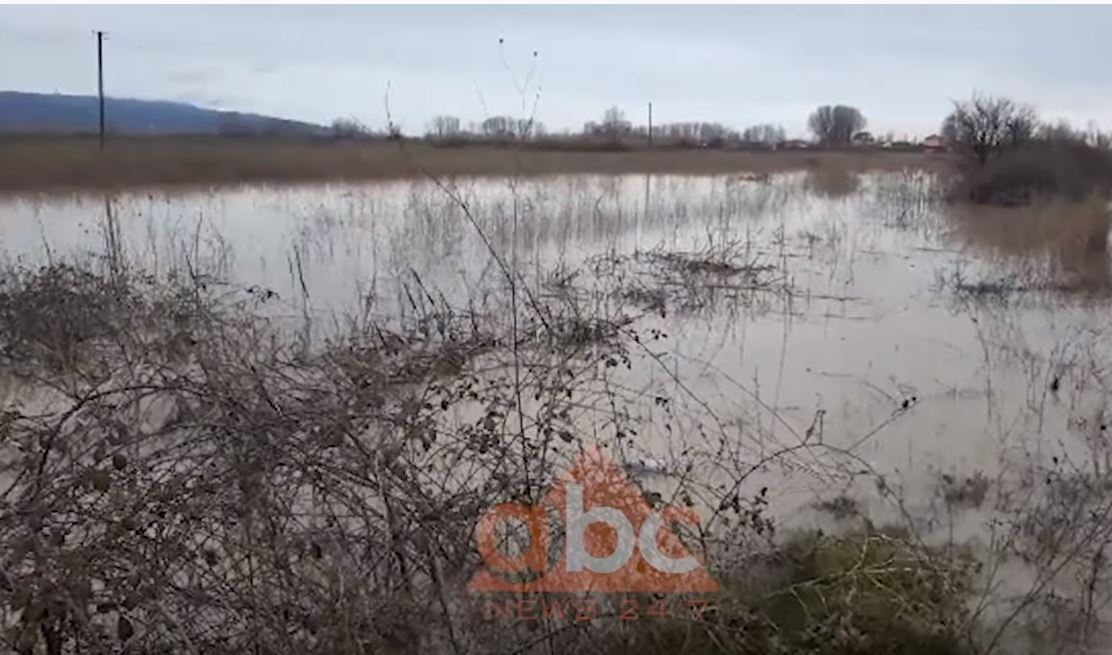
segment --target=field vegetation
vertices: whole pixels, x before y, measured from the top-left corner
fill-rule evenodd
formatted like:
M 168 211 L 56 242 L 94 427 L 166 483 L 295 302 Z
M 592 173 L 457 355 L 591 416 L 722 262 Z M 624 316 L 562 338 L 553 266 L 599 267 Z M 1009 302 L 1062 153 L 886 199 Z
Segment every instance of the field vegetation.
M 114 138 L 102 153 L 95 137 L 0 136 L 0 190 L 9 192 L 131 188 L 170 185 L 231 185 L 247 183 L 283 183 L 366 180 L 419 179 L 430 173 L 439 177 L 582 174 L 665 173 L 699 175 L 741 173 L 771 173 L 822 167 L 854 171 L 895 170 L 911 167 L 939 170 L 946 166 L 946 157 L 916 153 L 729 150 L 625 145 L 606 140 L 556 139 L 521 142 L 495 140 L 427 142 L 356 139 L 327 140 L 215 137 Z

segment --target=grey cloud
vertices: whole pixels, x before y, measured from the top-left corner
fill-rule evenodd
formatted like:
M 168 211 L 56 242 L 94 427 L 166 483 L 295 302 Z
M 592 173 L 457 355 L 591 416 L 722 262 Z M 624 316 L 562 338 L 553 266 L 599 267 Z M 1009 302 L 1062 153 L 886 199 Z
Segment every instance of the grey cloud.
M 220 70 L 215 68 L 194 68 L 171 72 L 168 76 L 168 79 L 173 82 L 183 84 L 200 84 L 208 82 L 214 82 L 220 75 Z
M 1112 42 L 1104 33 L 1112 22 L 1112 7 L 1088 6 L 794 6 L 119 6 L 32 7 L 0 6 L 0 81 L 15 89 L 93 90 L 91 29 L 110 31 L 108 90 L 114 95 L 169 98 L 183 95 L 223 99 L 230 108 L 325 122 L 339 115 L 354 115 L 374 126 L 385 123 L 382 96 L 388 80 L 392 82 L 391 106 L 398 122 L 418 127 L 440 112 L 459 115 L 464 122 L 482 120 L 484 113 L 520 113 L 523 79 L 537 50 L 537 78 L 544 86 L 537 116 L 553 129 L 575 128 L 616 104 L 634 116 L 651 99 L 661 120 L 713 119 L 737 126 L 772 120 L 801 135 L 809 106 L 838 101 L 854 103 L 865 112 L 874 131 L 923 134 L 934 131 L 951 98 L 966 96 L 975 89 L 1006 94 L 1081 120 L 1094 119 L 1112 128 L 1112 88 L 1105 83 Z

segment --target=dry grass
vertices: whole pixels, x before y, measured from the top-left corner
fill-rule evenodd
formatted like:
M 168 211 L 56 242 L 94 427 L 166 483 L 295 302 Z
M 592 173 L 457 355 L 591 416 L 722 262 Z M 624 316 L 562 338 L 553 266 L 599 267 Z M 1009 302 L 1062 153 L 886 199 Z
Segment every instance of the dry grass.
M 424 170 L 438 176 L 645 173 L 711 174 L 748 171 L 762 173 L 812 169 L 859 170 L 948 169 L 950 158 L 918 153 L 848 152 L 780 152 L 669 150 L 633 150 L 622 152 L 564 151 L 487 146 L 444 148 L 418 143 L 216 138 L 113 138 L 104 153 L 99 152 L 95 137 L 0 137 L 0 191 L 14 192 L 74 188 L 114 188 L 152 185 L 229 184 L 252 182 L 395 179 L 417 176 Z
M 1067 288 L 1106 288 L 1109 281 L 1109 256 L 1108 235 L 1112 220 L 1106 200 L 1094 196 L 1083 202 L 1056 200 L 1025 207 L 996 207 L 980 205 L 956 205 L 950 215 L 960 237 L 969 245 L 996 257 L 1022 262 L 1034 257 L 1045 258 L 1051 265 L 1050 273 L 1058 284 L 1065 283 Z
M 991 249 L 1000 254 L 1023 256 L 1036 251 L 1067 249 L 1079 254 L 1083 252 L 1104 252 L 1107 246 L 1105 238 L 1109 227 L 1109 212 L 1103 199 L 1094 197 L 1083 203 L 1056 201 L 1025 207 L 995 207 L 956 205 L 949 214 L 971 244 Z

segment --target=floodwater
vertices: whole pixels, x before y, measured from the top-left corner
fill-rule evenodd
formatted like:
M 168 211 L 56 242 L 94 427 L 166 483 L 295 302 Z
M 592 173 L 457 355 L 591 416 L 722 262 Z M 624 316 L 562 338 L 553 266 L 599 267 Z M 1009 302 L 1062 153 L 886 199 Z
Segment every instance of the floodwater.
M 926 533 L 965 543 L 992 542 L 991 506 L 1006 506 L 1005 489 L 1020 488 L 1052 463 L 1109 473 L 1105 403 L 1112 389 L 1112 313 L 1105 289 L 1110 278 L 1106 208 L 1094 220 L 1038 222 L 1068 227 L 1063 234 L 1022 236 L 1023 218 L 956 209 L 943 203 L 938 181 L 922 172 L 863 174 L 817 170 L 763 179 L 735 176 L 561 177 L 523 180 L 458 180 L 443 188 L 430 181 L 125 193 L 0 199 L 0 260 L 29 268 L 51 261 L 100 259 L 109 250 L 155 274 L 199 276 L 233 295 L 269 290 L 278 296 L 266 309 L 320 338 L 353 315 L 388 321 L 405 309 L 415 290 L 458 307 L 504 291 L 504 266 L 541 292 L 546 281 L 583 286 L 595 309 L 610 317 L 632 316 L 635 330 L 662 332 L 624 379 L 625 388 L 641 398 L 672 397 L 672 408 L 637 408 L 643 427 L 635 439 L 647 463 L 695 452 L 714 455 L 698 472 L 714 482 L 716 468 L 754 466 L 746 494 L 766 485 L 777 524 L 791 528 L 829 519 L 817 506 L 846 497 L 876 524 L 908 517 Z M 943 484 L 962 488 L 963 480 L 985 480 L 994 499 L 960 506 Z M 694 275 L 693 261 L 727 256 L 743 273 Z M 633 280 L 646 295 L 598 294 L 598 289 Z M 580 425 L 588 437 L 613 424 Z M 1031 576 L 1011 578 L 1018 594 Z
M 845 454 L 836 463 L 813 451 L 789 466 L 757 471 L 753 483 L 773 486 L 773 502 L 788 525 L 815 520 L 814 504 L 845 493 L 861 503 L 863 512 L 879 521 L 895 512 L 873 490 L 878 475 L 903 503 L 901 510 L 929 522 L 940 515 L 940 480 L 981 476 L 1000 483 L 1030 470 L 1033 461 L 1093 457 L 1112 381 L 1112 314 L 1104 294 L 1071 290 L 1062 282 L 1061 249 L 1003 247 L 943 202 L 935 180 L 923 173 L 852 174 L 811 172 L 755 180 L 742 176 L 561 177 L 523 180 L 458 180 L 448 190 L 428 182 L 131 193 L 0 199 L 0 257 L 26 265 L 97 255 L 111 238 L 133 260 L 158 273 L 204 271 L 233 288 L 269 289 L 278 294 L 277 311 L 295 318 L 311 317 L 313 331 L 325 332 L 340 318 L 367 310 L 385 317 L 403 307 L 402 290 L 415 284 L 452 303 L 465 303 L 501 279 L 493 248 L 511 268 L 536 274 L 555 268 L 587 278 L 601 254 L 730 252 L 770 274 L 768 287 L 639 313 L 638 327 L 663 329 L 653 365 L 634 370 L 634 383 L 646 395 L 665 390 L 688 407 L 703 407 L 757 459 L 813 439 Z M 640 437 L 645 450 L 663 457 L 702 437 L 692 427 L 658 422 Z M 1107 225 L 1102 221 L 1081 247 L 1089 280 L 1108 278 Z M 947 530 L 967 538 L 981 537 L 984 515 L 947 513 Z M 839 477 L 823 474 L 826 465 L 839 467 Z M 855 482 L 858 468 L 868 483 Z

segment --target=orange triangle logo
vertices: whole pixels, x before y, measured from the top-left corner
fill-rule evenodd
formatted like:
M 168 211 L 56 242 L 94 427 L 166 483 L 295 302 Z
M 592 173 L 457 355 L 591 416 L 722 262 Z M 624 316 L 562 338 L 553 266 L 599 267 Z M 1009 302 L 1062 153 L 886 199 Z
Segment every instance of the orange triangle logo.
M 489 508 L 476 526 L 476 542 L 485 566 L 470 580 L 470 592 L 598 592 L 653 593 L 715 592 L 720 588 L 701 562 L 670 528 L 673 523 L 698 524 L 698 516 L 692 509 L 672 506 L 652 508 L 635 484 L 595 445 L 585 449 L 569 469 L 548 492 L 539 506 L 511 503 Z M 504 552 L 499 537 L 510 522 L 525 526 L 529 539 L 515 555 Z

